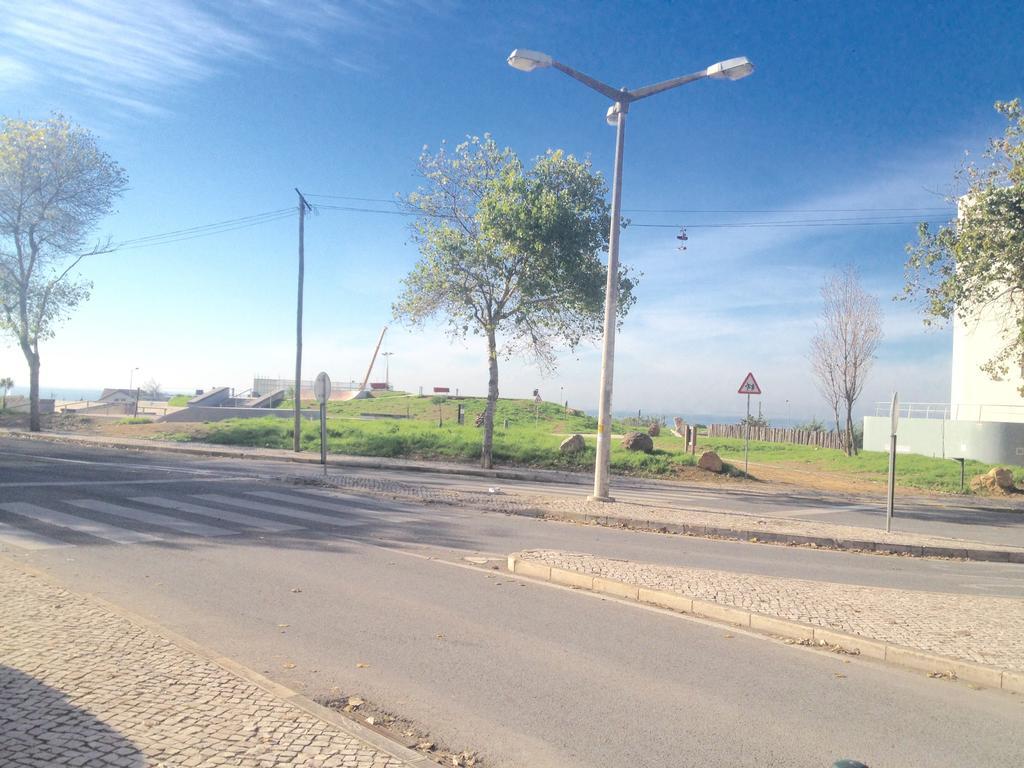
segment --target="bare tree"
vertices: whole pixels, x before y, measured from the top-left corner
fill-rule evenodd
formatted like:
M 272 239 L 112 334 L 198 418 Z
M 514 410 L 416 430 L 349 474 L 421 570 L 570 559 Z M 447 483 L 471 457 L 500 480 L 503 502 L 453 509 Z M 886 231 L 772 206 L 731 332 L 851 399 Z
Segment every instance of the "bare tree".
M 73 272 L 84 257 L 111 249 L 109 243 L 86 248 L 86 238 L 95 225 L 112 210 L 114 201 L 126 187 L 127 177 L 119 165 L 99 149 L 92 134 L 58 115 L 44 122 L 0 117 L 0 332 L 6 331 L 15 338 L 29 366 L 30 430 L 39 431 L 39 341 L 52 336 L 58 323 L 88 296 L 91 285 Z
M 820 291 L 824 304 L 811 342 L 810 359 L 819 390 L 831 407 L 835 418 L 837 431 L 841 433 L 845 452 L 852 457 L 857 451 L 854 439 L 853 406 L 861 395 L 878 346 L 882 338 L 881 322 L 882 312 L 876 298 L 863 289 L 857 270 L 850 266 L 827 278 Z
M 161 384 L 153 378 L 151 378 L 141 386 L 141 394 L 150 400 L 158 400 L 163 399 L 164 395 L 161 388 Z

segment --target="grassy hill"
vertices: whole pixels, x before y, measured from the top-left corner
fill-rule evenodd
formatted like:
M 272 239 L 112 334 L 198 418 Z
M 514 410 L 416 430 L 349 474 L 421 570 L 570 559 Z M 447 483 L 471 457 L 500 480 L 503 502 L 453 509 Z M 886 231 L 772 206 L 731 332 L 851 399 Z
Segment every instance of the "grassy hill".
M 485 410 L 486 399 L 419 396 L 390 391 L 367 399 L 328 403 L 328 451 L 339 454 L 449 460 L 471 462 L 479 458 L 483 431 L 474 424 L 475 418 Z M 495 415 L 494 458 L 496 464 L 588 471 L 595 461 L 596 419 L 553 403 L 516 399 L 499 399 Z M 208 430 L 191 438 L 221 444 L 287 448 L 292 446 L 292 423 L 287 420 L 271 417 L 260 419 L 240 419 L 210 424 Z M 611 463 L 614 472 L 650 476 L 671 476 L 695 463 L 693 457 L 682 452 L 682 441 L 672 436 L 656 438 L 654 454 L 626 452 L 616 439 L 613 444 Z M 559 453 L 559 445 L 569 434 L 584 434 L 587 446 L 585 451 L 571 456 Z M 308 450 L 319 450 L 319 426 L 314 420 L 303 423 L 302 444 Z M 457 424 L 458 406 L 464 407 L 465 424 Z M 612 428 L 617 434 L 624 426 L 616 423 Z M 293 408 L 293 402 L 285 402 L 281 408 Z M 316 403 L 303 403 L 303 407 L 315 407 Z

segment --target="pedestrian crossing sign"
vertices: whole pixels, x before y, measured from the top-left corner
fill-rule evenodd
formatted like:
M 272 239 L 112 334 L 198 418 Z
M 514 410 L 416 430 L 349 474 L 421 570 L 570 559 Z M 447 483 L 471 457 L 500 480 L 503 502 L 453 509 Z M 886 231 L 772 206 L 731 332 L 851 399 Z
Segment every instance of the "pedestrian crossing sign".
M 748 372 L 738 391 L 739 394 L 754 395 L 758 395 L 762 394 L 759 386 L 752 372 Z

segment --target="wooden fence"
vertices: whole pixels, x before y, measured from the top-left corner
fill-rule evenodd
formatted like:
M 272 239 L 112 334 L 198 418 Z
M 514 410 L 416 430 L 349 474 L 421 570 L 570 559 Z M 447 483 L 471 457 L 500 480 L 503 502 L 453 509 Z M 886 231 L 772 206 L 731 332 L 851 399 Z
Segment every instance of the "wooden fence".
M 814 431 L 789 428 L 759 427 L 750 427 L 749 438 L 753 440 L 776 443 L 789 443 L 841 450 L 842 446 L 842 434 L 832 431 Z M 737 424 L 712 424 L 707 427 L 709 437 L 744 438 L 745 434 L 745 427 Z

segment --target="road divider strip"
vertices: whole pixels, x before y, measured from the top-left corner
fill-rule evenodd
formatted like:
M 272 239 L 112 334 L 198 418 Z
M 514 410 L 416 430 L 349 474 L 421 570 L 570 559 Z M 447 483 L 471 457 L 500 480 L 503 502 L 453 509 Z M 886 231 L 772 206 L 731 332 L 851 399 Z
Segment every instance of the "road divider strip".
M 918 671 L 948 676 L 983 687 L 1024 694 L 1024 673 L 961 660 L 908 647 L 727 606 L 679 593 L 649 588 L 607 578 L 556 567 L 522 558 L 517 554 L 509 554 L 507 561 L 508 570 L 515 575 L 536 579 L 571 588 L 583 589 L 739 627 L 758 633 L 787 639 L 812 646 L 826 647 Z

